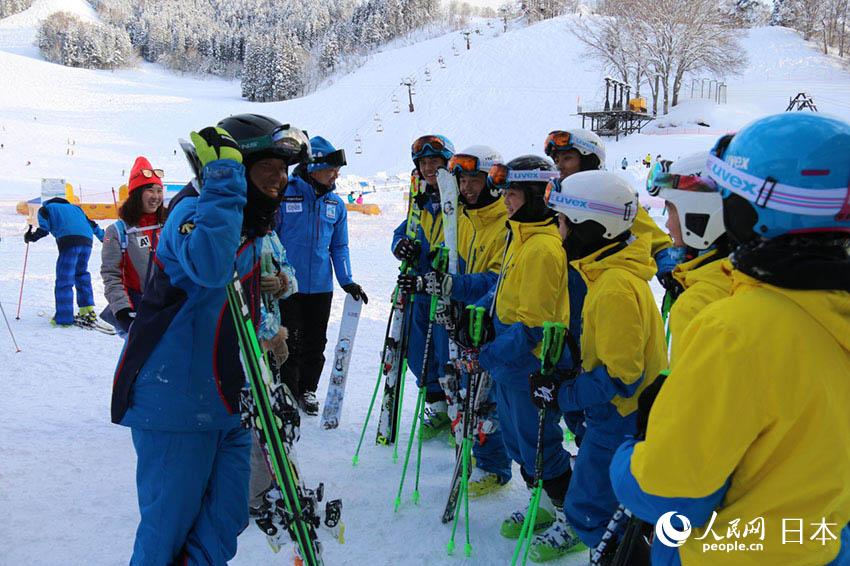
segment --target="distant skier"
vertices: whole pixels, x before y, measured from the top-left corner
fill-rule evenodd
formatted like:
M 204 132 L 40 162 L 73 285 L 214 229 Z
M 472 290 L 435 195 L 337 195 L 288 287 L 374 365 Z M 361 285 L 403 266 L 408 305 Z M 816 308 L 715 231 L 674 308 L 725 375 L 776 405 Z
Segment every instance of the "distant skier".
M 125 336 L 134 318 L 152 268 L 161 231 L 167 212 L 163 202 L 162 170 L 153 168 L 147 158 L 140 156 L 134 162 L 128 183 L 128 196 L 118 211 L 119 219 L 106 229 L 101 255 L 101 275 L 104 285 L 104 293 L 109 304 L 100 316 L 115 327 L 119 335 Z
M 56 276 L 54 289 L 55 303 L 55 313 L 50 322 L 53 326 L 66 327 L 73 326 L 76 322 L 84 324 L 93 324 L 97 319 L 97 315 L 94 311 L 94 300 L 88 264 L 92 249 L 92 236 L 103 242 L 104 232 L 94 221 L 90 220 L 79 206 L 69 203 L 66 199 L 56 197 L 43 202 L 37 216 L 39 226 L 34 233 L 31 225 L 24 235 L 24 241 L 28 243 L 34 242 L 49 234 L 53 235 L 60 250 L 56 265 Z M 76 318 L 73 311 L 74 288 L 76 288 L 78 311 Z
M 360 286 L 353 281 L 348 246 L 347 210 L 343 201 L 335 192 L 335 183 L 341 168 L 347 164 L 344 150 L 338 150 L 326 139 L 317 136 L 310 139 L 313 159 L 309 164 L 301 164 L 292 173 L 282 199 L 276 230 L 288 254 L 298 279 L 299 291 L 281 303 L 282 316 L 290 333 L 290 357 L 280 369 L 281 377 L 296 397 L 303 411 L 309 415 L 317 415 L 319 408 L 315 394 L 325 362 L 324 350 L 327 342 L 327 328 L 333 294 L 332 272 L 345 292 L 366 303 L 369 299 Z
M 628 159 L 625 157 L 624 156 L 621 162 L 621 168 L 622 170 L 626 170 L 628 166 Z
M 354 191 L 350 191 L 348 195 L 347 196 L 347 203 L 350 204 L 355 204 L 356 200 L 355 194 Z
M 190 184 L 171 202 L 169 216 L 162 231 L 152 279 L 142 299 L 116 371 L 112 400 L 112 422 L 130 427 L 137 456 L 137 489 L 141 519 L 137 532 L 131 564 L 224 564 L 236 554 L 238 534 L 247 526 L 251 432 L 240 425 L 240 396 L 245 380 L 234 322 L 229 315 L 225 288 L 237 271 L 257 327 L 261 311 L 263 238 L 271 230 L 287 178 L 287 165 L 309 158 L 308 138 L 298 128 L 285 128 L 277 120 L 249 113 L 227 117 L 215 128 L 206 128 L 191 135 L 202 169 L 200 193 Z M 243 153 L 238 144 L 252 142 Z

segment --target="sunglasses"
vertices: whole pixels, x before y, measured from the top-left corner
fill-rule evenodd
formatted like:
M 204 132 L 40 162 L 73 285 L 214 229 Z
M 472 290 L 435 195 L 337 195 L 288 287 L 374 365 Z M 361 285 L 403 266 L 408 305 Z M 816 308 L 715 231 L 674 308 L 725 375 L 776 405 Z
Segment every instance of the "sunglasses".
M 445 142 L 438 136 L 432 135 L 426 135 L 415 140 L 412 145 L 412 152 L 414 156 L 419 157 L 427 150 L 434 153 L 442 153 L 446 148 Z
M 490 169 L 488 173 L 487 181 L 489 185 L 499 191 L 504 191 L 508 189 L 511 183 L 520 182 L 549 182 L 560 177 L 558 172 L 542 170 L 510 170 L 506 164 L 495 164 Z
M 151 178 L 155 176 L 161 180 L 164 176 L 164 169 L 148 169 L 147 168 L 139 170 L 139 175 L 140 175 L 146 178 Z
M 568 131 L 555 130 L 548 134 L 544 143 L 544 150 L 546 155 L 549 156 L 556 151 L 561 150 L 569 149 L 573 147 L 572 136 Z

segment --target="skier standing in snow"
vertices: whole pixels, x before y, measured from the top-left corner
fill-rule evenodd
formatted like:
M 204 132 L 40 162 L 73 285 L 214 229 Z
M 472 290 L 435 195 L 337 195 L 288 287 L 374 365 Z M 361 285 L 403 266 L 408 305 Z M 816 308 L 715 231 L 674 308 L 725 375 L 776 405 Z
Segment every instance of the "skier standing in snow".
M 706 168 L 720 190 L 726 231 L 737 246 L 730 257 L 734 267 L 732 295 L 705 307 L 692 321 L 680 339 L 678 360 L 655 398 L 640 399 L 649 419 L 642 435 L 621 445 L 609 470 L 619 500 L 637 516 L 653 524 L 663 515 L 669 532 L 682 531 L 681 515 L 688 519 L 691 536 L 680 545 L 664 545 L 656 538 L 652 547 L 652 564 L 847 564 L 850 555 L 850 421 L 846 416 L 850 400 L 850 224 L 848 182 L 850 175 L 850 124 L 816 114 L 786 113 L 755 120 L 735 134 L 722 137 L 713 149 Z M 759 541 L 761 552 L 706 553 L 703 539 L 714 542 L 739 522 L 756 530 L 739 542 Z
M 544 143 L 546 154 L 552 157 L 559 169 L 562 181 L 570 175 L 579 171 L 600 170 L 605 169 L 605 150 L 603 142 L 595 133 L 581 129 L 566 130 L 557 130 L 550 133 Z M 656 277 L 665 288 L 674 284 L 670 274 L 675 266 L 682 261 L 681 249 L 673 249 L 671 237 L 660 228 L 643 207 L 639 207 L 632 230 L 635 237 L 648 239 L 650 243 L 650 250 L 657 266 Z M 646 157 L 651 162 L 651 155 Z
M 666 167 L 667 171 L 655 170 L 648 183 L 649 194 L 665 199 L 668 213 L 667 227 L 677 248 L 684 248 L 685 261 L 677 266 L 672 273 L 672 278 L 678 285 L 673 292 L 668 291 L 674 301 L 669 312 L 670 346 L 670 367 L 674 367 L 678 354 L 678 341 L 693 318 L 710 303 L 730 295 L 732 283 L 732 266 L 728 259 L 730 244 L 723 222 L 722 200 L 714 182 L 702 174 L 706 170 L 707 152 L 701 152 L 683 158 Z
M 97 237 L 102 243 L 105 232 L 93 221 L 89 219 L 80 207 L 70 203 L 66 199 L 57 197 L 43 202 L 37 214 L 39 227 L 33 232 L 31 225 L 24 235 L 24 241 L 30 244 L 52 233 L 60 250 L 56 265 L 56 276 L 54 289 L 55 301 L 55 313 L 50 322 L 53 326 L 68 327 L 78 323 L 91 326 L 97 319 L 97 315 L 94 311 L 94 301 L 88 264 L 92 248 L 92 236 Z M 75 287 L 79 311 L 75 317 L 73 310 Z
M 536 354 L 541 342 L 543 323 L 548 321 L 566 324 L 570 321 L 566 258 L 553 214 L 544 203 L 544 192 L 548 182 L 557 176 L 552 164 L 541 156 L 525 155 L 493 168 L 488 176 L 488 185 L 503 192 L 511 236 L 502 270 L 503 275 L 495 291 L 495 310 L 493 316 L 486 315 L 478 363 L 492 376 L 500 425 L 507 454 L 519 464 L 523 478 L 530 487 L 534 477 L 537 444 L 538 412 L 529 395 L 528 376 L 541 364 Z M 570 456 L 563 446 L 563 435 L 559 425 L 560 413 L 549 413 L 546 417 L 543 440 L 543 488 L 556 508 L 561 508 L 570 478 Z M 526 507 L 513 513 L 502 523 L 501 534 L 508 538 L 519 538 Z M 535 530 L 549 527 L 553 521 L 553 513 L 548 505 L 538 510 Z M 459 340 L 465 347 L 473 344 L 468 332 L 468 321 L 465 315 L 459 325 Z
M 412 261 L 415 273 L 411 275 L 401 274 L 397 280 L 400 290 L 405 293 L 416 293 L 416 299 L 404 315 L 411 317 L 407 353 L 408 367 L 417 378 L 417 386 L 426 388 L 426 398 L 425 419 L 420 433 L 426 439 L 432 438 L 449 429 L 450 422 L 445 394 L 439 382 L 443 367 L 448 358 L 448 336 L 443 326 L 435 325 L 432 331 L 432 343 L 429 351 L 428 374 L 422 375 L 425 352 L 425 341 L 429 324 L 429 297 L 423 290 L 417 290 L 417 277 L 432 271 L 430 253 L 443 243 L 443 221 L 436 175 L 439 168 L 446 167 L 454 152 L 454 146 L 444 135 L 425 135 L 413 141 L 411 155 L 415 168 L 412 174 L 426 183 L 425 189 L 410 206 L 418 206 L 422 213 L 416 239 L 406 237 L 407 220 L 403 221 L 395 230 L 391 248 L 395 258 Z
M 545 561 L 598 544 L 610 519 L 619 506 L 606 471 L 619 444 L 637 431 L 636 414 L 638 394 L 648 386 L 667 365 L 666 346 L 661 318 L 648 282 L 655 274 L 655 266 L 648 252 L 649 240 L 633 237 L 630 231 L 639 205 L 636 192 L 626 181 L 611 172 L 588 171 L 572 175 L 563 181 L 552 183 L 547 204 L 558 213 L 560 232 L 572 263 L 588 286 L 582 312 L 581 373 L 557 371 L 549 376 L 536 371 L 529 379 L 532 399 L 538 406 L 570 413 L 581 412 L 586 426 L 562 511 L 557 509 L 556 523 L 536 539 L 531 552 L 536 561 Z M 573 360 L 564 360 L 562 365 L 572 366 Z
M 315 394 L 324 365 L 327 327 L 333 294 L 332 270 L 342 290 L 367 304 L 368 298 L 360 286 L 353 281 L 348 248 L 347 210 L 344 202 L 335 192 L 335 182 L 342 166 L 346 165 L 344 149 L 337 150 L 326 139 L 316 136 L 311 139 L 313 162 L 297 166 L 290 178 L 282 201 L 276 230 L 295 270 L 299 285 L 298 292 L 280 303 L 282 316 L 290 332 L 290 357 L 280 368 L 282 377 L 306 414 L 317 415 L 319 407 Z
M 430 294 L 461 303 L 461 307 L 481 301 L 495 285 L 505 253 L 507 212 L 501 194 L 487 185 L 487 174 L 493 165 L 502 162 L 501 154 L 489 146 L 474 145 L 450 158 L 448 168 L 459 180 L 459 197 L 462 212 L 458 215 L 458 249 L 460 261 L 459 274 L 454 276 L 436 271 L 427 274 L 419 284 Z M 511 464 L 506 452 L 498 422 L 495 393 L 491 387 L 486 398 L 487 413 L 482 415 L 473 448 L 475 467 L 469 479 L 469 497 L 474 498 L 490 493 L 509 482 L 511 475 Z
M 114 326 L 119 335 L 126 336 L 135 315 L 152 267 L 156 248 L 167 212 L 163 204 L 162 170 L 153 168 L 147 158 L 140 156 L 134 162 L 128 183 L 129 195 L 118 210 L 119 219 L 106 229 L 101 254 L 101 275 L 104 285 L 104 293 L 109 304 L 100 316 Z
M 236 554 L 237 535 L 247 526 L 251 433 L 240 426 L 240 393 L 245 382 L 234 323 L 228 312 L 225 288 L 237 270 L 254 317 L 259 317 L 261 296 L 261 262 L 264 237 L 271 229 L 287 179 L 287 165 L 309 159 L 309 142 L 302 132 L 264 116 L 246 114 L 227 117 L 215 128 L 206 128 L 191 135 L 202 170 L 199 194 L 191 183 L 173 200 L 157 251 L 156 267 L 144 295 L 117 368 L 112 401 L 112 422 L 130 427 L 137 456 L 137 487 L 141 519 L 130 564 L 170 564 L 178 562 L 223 564 Z

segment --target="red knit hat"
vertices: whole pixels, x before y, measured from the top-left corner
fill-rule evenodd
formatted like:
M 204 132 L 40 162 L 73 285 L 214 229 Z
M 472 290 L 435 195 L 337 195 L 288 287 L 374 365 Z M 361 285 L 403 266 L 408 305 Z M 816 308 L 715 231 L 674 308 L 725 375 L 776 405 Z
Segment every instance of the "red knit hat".
M 137 157 L 131 170 L 128 185 L 128 192 L 131 193 L 138 188 L 150 185 L 157 185 L 162 187 L 162 181 L 155 173 L 148 177 L 143 174 L 142 170 L 154 171 L 147 157 L 141 156 Z

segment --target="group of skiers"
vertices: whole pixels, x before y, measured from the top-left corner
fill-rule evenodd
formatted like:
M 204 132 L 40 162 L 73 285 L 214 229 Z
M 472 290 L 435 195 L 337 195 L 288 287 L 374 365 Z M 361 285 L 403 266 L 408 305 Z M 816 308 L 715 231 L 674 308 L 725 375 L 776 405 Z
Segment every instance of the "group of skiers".
M 668 544 L 656 538 L 651 547 L 652 564 L 849 564 L 850 553 L 850 423 L 845 414 L 850 402 L 850 124 L 815 114 L 790 113 L 762 118 L 719 140 L 708 153 L 654 164 L 646 188 L 667 202 L 669 236 L 648 215 L 631 184 L 606 169 L 604 144 L 594 133 L 580 129 L 552 131 L 545 139 L 545 156 L 523 155 L 507 161 L 493 147 L 477 145 L 458 152 L 444 135 L 423 135 L 412 144 L 413 180 L 425 188 L 409 202 L 421 215 L 413 232 L 405 222 L 396 229 L 390 249 L 408 268 L 397 277 L 398 290 L 411 296 L 406 357 L 427 402 L 421 435 L 437 439 L 457 423 L 458 396 L 445 379 L 453 343 L 492 378 L 486 412 L 480 416 L 468 493 L 475 498 L 495 492 L 510 481 L 512 461 L 529 487 L 539 479 L 547 497 L 536 515 L 529 557 L 539 563 L 598 546 L 597 564 L 639 564 L 648 559 L 652 528 L 660 518 L 691 538 Z M 109 227 L 103 252 L 119 259 L 120 288 L 108 285 L 111 315 L 128 334 L 114 380 L 112 420 L 133 429 L 140 517 L 132 564 L 224 564 L 236 554 L 236 537 L 247 524 L 250 502 L 259 520 L 271 480 L 261 452 L 239 421 L 244 376 L 233 322 L 227 315 L 225 287 L 236 276 L 242 281 L 261 342 L 303 411 L 316 415 L 315 390 L 321 371 L 334 274 L 347 293 L 368 300 L 350 275 L 345 205 L 332 189 L 345 155 L 323 139 L 263 116 L 239 114 L 192 134 L 199 177 L 171 201 L 163 227 L 161 173 L 140 157 L 131 171 L 131 196 L 122 208 L 123 226 Z M 437 173 L 443 167 L 456 176 L 460 191 L 457 274 L 435 266 L 434 254 L 445 242 Z M 756 520 L 762 520 L 761 551 L 725 553 L 706 550 L 705 536 Z M 91 252 L 91 238 L 56 230 L 54 204 L 47 201 L 39 214 L 42 232 L 53 231 L 69 265 Z M 555 372 L 540 370 L 544 324 L 557 322 L 569 329 Z M 833 526 L 834 537 L 784 545 L 785 519 Z M 527 507 L 506 514 L 500 534 L 519 538 Z M 472 331 L 466 304 L 486 307 L 480 334 Z M 655 276 L 667 290 L 661 312 L 648 285 Z M 575 436 L 577 457 L 565 448 L 561 419 Z M 429 312 L 429 298 L 437 296 L 437 317 Z M 142 239 L 155 254 L 138 254 Z
M 850 424 L 844 410 L 850 400 L 850 192 L 850 124 L 817 115 L 788 113 L 761 119 L 717 141 L 712 150 L 671 163 L 660 159 L 650 173 L 647 189 L 667 202 L 669 237 L 639 203 L 637 192 L 619 175 L 605 171 L 605 146 L 595 133 L 577 129 L 551 132 L 544 142 L 546 156 L 524 155 L 505 162 L 490 146 L 473 146 L 457 153 L 445 135 L 422 136 L 412 146 L 414 173 L 427 187 L 410 204 L 422 211 L 415 238 L 403 223 L 395 232 L 391 251 L 414 268 L 398 275 L 398 289 L 414 295 L 407 349 L 408 366 L 427 393 L 422 435 L 433 438 L 455 423 L 457 393 L 444 388 L 450 340 L 474 355 L 493 380 L 488 434 L 476 435 L 475 464 L 468 489 L 471 497 L 493 492 L 509 481 L 514 460 L 529 487 L 539 478 L 550 502 L 537 512 L 529 558 L 541 563 L 587 548 L 599 550 L 594 563 L 639 564 L 648 559 L 652 527 L 664 514 L 674 515 L 674 529 L 695 531 L 687 542 L 652 543 L 652 564 L 850 563 Z M 437 172 L 441 166 L 458 177 L 462 205 L 458 223 L 459 274 L 433 268 L 433 251 L 444 243 Z M 761 518 L 763 552 L 729 555 L 705 550 L 697 535 Z M 782 543 L 783 519 L 796 517 L 813 526 L 822 521 L 834 527 L 835 537 L 790 547 Z M 544 322 L 568 327 L 567 346 L 554 374 L 541 371 L 540 359 Z M 481 344 L 471 339 L 465 304 L 487 306 Z M 509 514 L 500 527 L 503 536 L 517 539 L 525 519 L 526 507 Z M 562 417 L 575 437 L 578 454 L 572 467 L 560 424 Z M 648 283 L 655 276 L 666 290 L 662 316 Z M 429 319 L 427 299 L 439 297 L 438 311 L 449 315 Z

